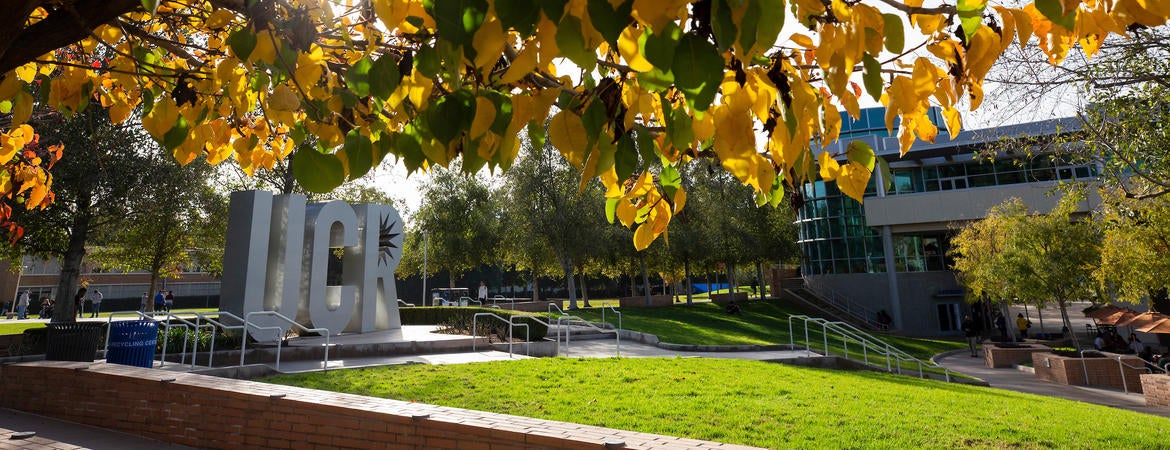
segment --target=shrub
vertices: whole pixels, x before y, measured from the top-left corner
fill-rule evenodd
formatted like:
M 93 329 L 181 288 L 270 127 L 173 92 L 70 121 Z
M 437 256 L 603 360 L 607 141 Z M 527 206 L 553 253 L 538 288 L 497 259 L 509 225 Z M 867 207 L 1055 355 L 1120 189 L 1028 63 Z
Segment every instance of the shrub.
M 178 353 L 183 351 L 184 337 L 187 336 L 186 346 L 189 350 L 192 345 L 190 339 L 195 339 L 197 351 L 210 351 L 212 335 L 207 329 L 200 329 L 196 332 L 190 332 L 184 327 L 175 327 L 168 330 L 165 336 L 160 330 L 156 349 L 161 351 L 165 340 L 167 353 Z M 216 351 L 223 350 L 238 349 L 240 345 L 239 337 L 226 335 L 218 331 L 214 334 Z
M 515 322 L 528 324 L 530 332 L 529 339 L 534 341 L 543 339 L 547 333 L 547 326 L 530 315 L 492 308 L 468 307 L 415 307 L 399 309 L 402 325 L 440 325 L 451 331 L 463 334 L 471 334 L 474 315 L 478 313 L 489 312 L 506 319 L 516 316 Z M 477 321 L 477 335 L 494 335 L 502 340 L 508 337 L 508 327 L 502 322 L 494 318 L 484 317 Z M 517 327 L 514 332 L 514 338 L 524 339 L 524 332 L 523 327 Z

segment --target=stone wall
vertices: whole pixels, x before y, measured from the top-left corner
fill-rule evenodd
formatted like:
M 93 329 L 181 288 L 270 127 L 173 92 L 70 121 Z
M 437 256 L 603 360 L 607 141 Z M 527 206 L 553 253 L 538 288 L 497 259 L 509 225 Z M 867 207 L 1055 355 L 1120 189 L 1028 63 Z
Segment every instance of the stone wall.
M 1037 352 L 1050 352 L 1050 347 L 1039 345 L 1028 345 L 1017 348 L 1001 348 L 992 343 L 983 345 L 986 364 L 988 368 L 1000 368 L 1013 367 L 1014 365 L 1033 361 L 1031 354 Z
M 525 448 L 598 449 L 607 448 L 718 449 L 751 448 L 704 441 L 445 407 L 192 374 L 99 363 L 57 362 L 36 362 L 0 366 L 0 379 L 21 381 L 0 384 L 0 406 L 199 448 L 269 448 L 294 449 L 341 448 L 381 449 L 508 449 Z

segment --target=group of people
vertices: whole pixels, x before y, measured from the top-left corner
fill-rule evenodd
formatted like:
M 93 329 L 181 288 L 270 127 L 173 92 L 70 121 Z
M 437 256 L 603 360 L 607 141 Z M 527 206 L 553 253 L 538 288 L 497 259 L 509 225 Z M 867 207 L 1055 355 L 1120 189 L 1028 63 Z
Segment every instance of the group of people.
M 153 301 L 154 307 L 154 311 L 164 311 L 169 313 L 173 307 L 175 298 L 173 290 L 159 290 L 154 296 Z M 145 311 L 147 307 L 150 298 L 147 292 L 143 292 L 140 299 L 140 307 L 139 311 Z
M 1135 333 L 1131 333 L 1128 342 L 1118 334 L 1115 328 L 1108 331 L 1098 332 L 1094 340 L 1094 348 L 1101 351 L 1107 351 L 1117 353 L 1129 353 L 1140 354 L 1144 351 L 1145 346 L 1137 337 Z

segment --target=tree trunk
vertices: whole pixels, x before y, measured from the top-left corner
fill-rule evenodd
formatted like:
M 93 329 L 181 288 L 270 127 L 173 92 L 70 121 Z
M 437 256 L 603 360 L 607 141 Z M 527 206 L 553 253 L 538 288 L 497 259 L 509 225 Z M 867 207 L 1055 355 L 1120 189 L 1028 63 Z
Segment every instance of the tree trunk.
M 540 301 L 539 289 L 539 285 L 535 270 L 532 270 L 532 301 L 535 302 Z
M 158 291 L 158 278 L 156 274 L 152 272 L 150 280 L 150 286 L 148 293 L 145 312 L 154 312 L 154 301 L 155 295 Z
M 687 305 L 693 305 L 693 286 L 691 274 L 690 269 L 689 258 L 684 258 L 685 285 L 686 293 L 686 301 Z
M 562 264 L 563 271 L 566 279 L 567 286 L 567 290 L 569 297 L 569 304 L 568 308 L 573 310 L 578 309 L 577 300 L 577 296 L 575 284 L 575 269 L 572 258 L 565 258 L 566 263 Z
M 764 295 L 764 263 L 756 261 L 756 288 L 759 288 L 759 299 L 763 300 L 764 299 L 769 298 Z
M 456 287 L 456 279 L 455 275 L 453 271 L 449 271 L 448 274 L 449 282 L 449 286 L 447 287 L 452 288 L 452 289 Z M 459 300 L 457 299 L 448 299 L 451 300 Z
M 79 278 L 82 261 L 86 252 L 85 247 L 89 226 L 90 217 L 88 211 L 77 212 L 71 225 L 71 233 L 67 251 L 63 258 L 57 290 L 57 297 L 51 322 L 75 322 L 78 314 L 77 306 L 74 298 L 79 286 Z
M 581 297 L 585 308 L 591 308 L 591 306 L 587 292 L 587 288 L 585 274 L 583 268 L 579 273 L 580 283 Z
M 1081 346 L 1077 337 L 1073 329 L 1068 315 L 1065 301 L 1060 301 L 1058 303 L 1064 328 L 1067 329 L 1073 343 L 1073 346 L 1079 351 L 1081 350 Z
M 640 258 L 642 275 L 643 281 L 643 285 L 645 289 L 646 297 L 646 306 L 648 307 L 652 306 L 651 287 L 649 282 L 646 264 L 645 256 L 643 254 Z

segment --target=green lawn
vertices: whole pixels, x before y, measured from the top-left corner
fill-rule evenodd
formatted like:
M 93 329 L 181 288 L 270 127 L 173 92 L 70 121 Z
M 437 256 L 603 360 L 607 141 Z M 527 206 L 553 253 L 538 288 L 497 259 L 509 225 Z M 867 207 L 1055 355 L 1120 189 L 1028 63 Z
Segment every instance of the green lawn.
M 413 365 L 337 371 L 274 377 L 263 381 L 372 396 L 722 442 L 776 448 L 1163 448 L 1170 420 L 1155 416 L 1054 398 L 877 373 L 824 370 L 753 361 L 685 358 L 574 359 L 547 358 L 445 366 Z
M 0 335 L 13 334 L 21 334 L 24 330 L 32 328 L 41 328 L 45 327 L 45 323 L 40 321 L 26 320 L 6 320 L 0 319 Z M 185 318 L 192 317 L 193 319 L 195 313 L 215 312 L 216 308 L 194 308 L 192 309 L 177 309 L 172 312 Z M 104 313 L 99 313 L 100 318 L 107 319 L 110 315 L 109 311 Z M 122 319 L 134 318 L 136 316 L 130 315 L 119 315 L 117 318 Z
M 648 308 L 637 308 L 629 307 L 620 309 L 623 328 L 656 335 L 661 342 L 680 344 L 705 345 L 731 345 L 786 344 L 790 341 L 788 316 L 805 312 L 777 300 L 764 301 L 753 301 L 742 304 L 743 315 L 730 315 L 724 312 L 723 306 L 711 302 L 695 303 L 691 305 L 677 304 L 672 307 Z M 943 351 L 965 348 L 965 343 L 956 341 L 910 338 L 902 336 L 873 333 L 878 337 L 920 359 L 927 359 Z M 599 321 L 601 316 L 600 308 L 576 310 L 571 313 L 591 321 Z M 821 350 L 823 339 L 818 325 L 809 328 L 814 350 Z M 803 322 L 795 321 L 793 325 L 797 344 L 804 342 Z M 840 353 L 844 350 L 839 341 L 831 338 L 830 345 L 834 353 Z M 607 311 L 605 320 L 616 325 L 616 319 L 611 311 Z

